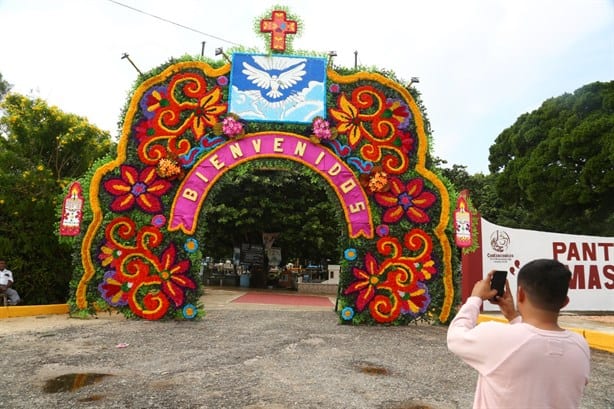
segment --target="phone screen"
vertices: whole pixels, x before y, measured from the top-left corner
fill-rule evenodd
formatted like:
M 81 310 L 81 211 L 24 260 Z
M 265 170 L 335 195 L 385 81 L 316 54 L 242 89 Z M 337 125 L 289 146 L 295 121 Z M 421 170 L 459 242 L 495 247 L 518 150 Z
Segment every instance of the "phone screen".
M 491 284 L 491 289 L 497 289 L 497 294 L 495 298 L 503 296 L 505 291 L 505 287 L 507 272 L 505 271 L 499 270 L 494 272 L 492 277 Z

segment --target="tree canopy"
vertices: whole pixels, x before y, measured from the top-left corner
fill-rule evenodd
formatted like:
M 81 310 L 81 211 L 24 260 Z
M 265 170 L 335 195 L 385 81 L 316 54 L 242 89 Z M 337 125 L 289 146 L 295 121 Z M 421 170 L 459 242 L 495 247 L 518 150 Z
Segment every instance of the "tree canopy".
M 581 87 L 573 93 L 546 100 L 538 110 L 520 116 L 514 124 L 499 135 L 490 149 L 490 171 L 495 175 L 496 191 L 502 206 L 497 222 L 508 226 L 577 234 L 601 235 L 608 236 L 614 235 L 614 203 L 612 199 L 614 192 L 614 81 L 605 83 L 597 82 Z
M 88 170 L 95 160 L 115 148 L 109 134 L 88 123 L 84 118 L 68 114 L 38 98 L 33 99 L 19 94 L 8 93 L 0 105 L 3 114 L 0 118 L 0 255 L 6 259 L 15 275 L 15 287 L 27 304 L 65 302 L 68 297 L 68 283 L 72 274 L 71 259 L 71 249 L 58 243 L 55 233 L 56 206 L 65 186 Z
M 225 175 L 215 186 L 211 194 L 211 198 L 206 201 L 201 212 L 204 216 L 206 238 L 210 239 L 204 244 L 206 255 L 216 258 L 229 258 L 233 248 L 245 243 L 262 244 L 262 233 L 280 233 L 274 245 L 282 248 L 282 256 L 286 262 L 296 258 L 318 261 L 322 258 L 328 258 L 337 263 L 342 254 L 338 247 L 342 216 L 336 215 L 340 209 L 329 198 L 324 182 L 314 175 L 282 161 L 269 161 L 271 165 L 260 168 L 247 164 Z
M 8 93 L 11 87 L 11 85 L 5 80 L 4 79 L 1 73 L 0 74 L 0 100 Z

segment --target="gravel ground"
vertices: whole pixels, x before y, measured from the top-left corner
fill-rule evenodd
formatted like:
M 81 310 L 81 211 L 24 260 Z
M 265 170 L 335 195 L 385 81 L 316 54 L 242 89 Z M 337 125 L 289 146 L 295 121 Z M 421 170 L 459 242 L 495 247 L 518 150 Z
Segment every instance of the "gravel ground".
M 200 322 L 163 322 L 129 321 L 115 315 L 89 320 L 64 319 L 61 325 L 42 325 L 48 317 L 39 317 L 36 328 L 19 331 L 10 328 L 0 332 L 0 378 L 3 388 L 0 398 L 0 407 L 13 408 L 271 408 L 345 408 L 428 409 L 470 408 L 476 377 L 474 371 L 448 352 L 445 343 L 446 327 L 419 325 L 404 327 L 357 327 L 338 325 L 334 311 L 318 309 L 289 310 L 278 306 L 242 308 L 213 308 Z M 592 377 L 580 407 L 587 409 L 614 409 L 614 354 L 593 350 L 592 355 Z M 92 373 L 107 375 L 88 385 L 74 387 L 93 379 Z M 69 381 L 60 383 L 53 380 L 65 375 Z

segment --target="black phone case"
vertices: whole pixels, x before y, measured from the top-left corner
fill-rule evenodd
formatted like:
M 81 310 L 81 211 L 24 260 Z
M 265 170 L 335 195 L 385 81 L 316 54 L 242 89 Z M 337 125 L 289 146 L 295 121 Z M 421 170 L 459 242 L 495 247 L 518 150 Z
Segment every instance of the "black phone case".
M 492 278 L 491 283 L 491 289 L 496 289 L 497 293 L 496 297 L 501 297 L 504 295 L 507 272 L 505 271 L 495 271 Z

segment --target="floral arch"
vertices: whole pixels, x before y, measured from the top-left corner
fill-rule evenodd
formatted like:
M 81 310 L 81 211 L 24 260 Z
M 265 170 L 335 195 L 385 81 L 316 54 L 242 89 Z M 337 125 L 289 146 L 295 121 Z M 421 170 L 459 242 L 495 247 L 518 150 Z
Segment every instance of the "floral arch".
M 321 111 L 301 123 L 282 118 L 299 108 L 295 94 L 281 117 L 250 118 L 248 112 L 263 110 L 253 105 L 285 91 L 270 88 L 268 97 L 260 93 L 246 112 L 232 100 L 240 83 L 232 67 L 241 64 L 248 79 L 251 74 L 244 62 L 211 63 L 189 59 L 168 63 L 145 79 L 134 92 L 127 107 L 116 158 L 93 169 L 86 196 L 91 208 L 91 218 L 80 245 L 81 267 L 76 269 L 71 286 L 71 309 L 83 312 L 114 307 L 127 315 L 153 320 L 166 318 L 189 319 L 203 316 L 199 278 L 200 258 L 197 239 L 198 216 L 209 191 L 222 174 L 241 164 L 266 158 L 292 161 L 313 170 L 325 180 L 340 202 L 347 231 L 347 245 L 343 256 L 339 298 L 339 320 L 344 323 L 405 323 L 420 319 L 447 322 L 455 295 L 450 237 L 450 202 L 444 182 L 426 166 L 429 144 L 420 110 L 408 88 L 386 75 L 374 72 L 337 73 L 323 58 L 305 57 L 291 69 L 307 77 L 311 64 L 323 64 L 322 79 L 317 75 L 303 87 L 321 90 Z M 265 58 L 286 57 L 275 54 L 252 59 L 260 63 Z M 268 109 L 277 110 L 282 103 L 268 103 Z M 246 89 L 246 95 L 256 95 L 258 90 Z M 305 97 L 301 102 L 317 103 Z M 253 58 L 248 53 L 237 58 Z

